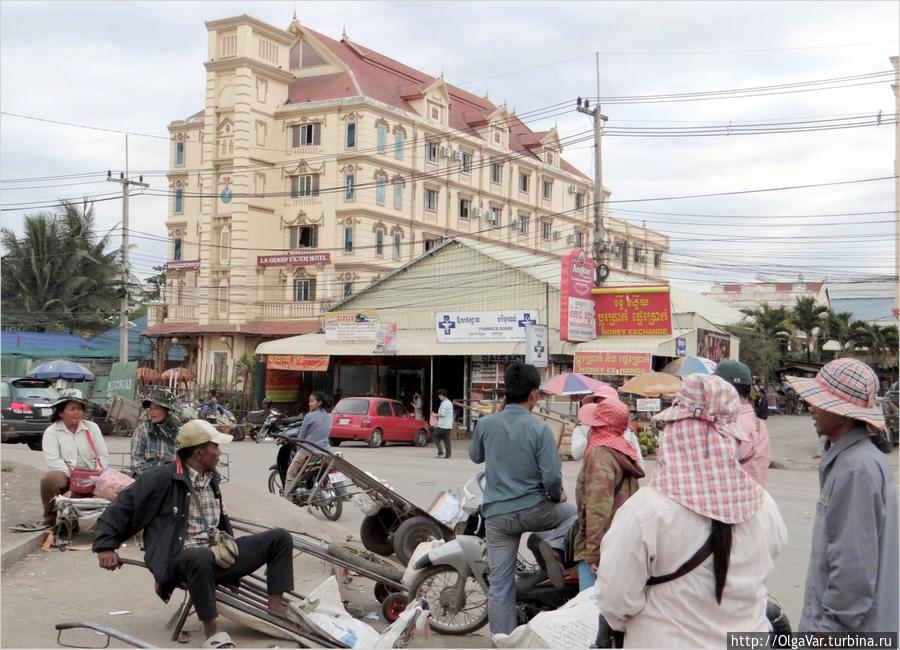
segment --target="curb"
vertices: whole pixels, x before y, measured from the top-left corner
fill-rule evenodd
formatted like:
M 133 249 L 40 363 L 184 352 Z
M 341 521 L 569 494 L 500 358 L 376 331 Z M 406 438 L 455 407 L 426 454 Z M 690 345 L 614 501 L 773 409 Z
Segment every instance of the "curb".
M 4 571 L 13 564 L 28 555 L 40 549 L 48 531 L 39 531 L 32 533 L 16 533 L 22 537 L 22 539 L 8 548 L 3 550 L 0 560 L 0 565 Z

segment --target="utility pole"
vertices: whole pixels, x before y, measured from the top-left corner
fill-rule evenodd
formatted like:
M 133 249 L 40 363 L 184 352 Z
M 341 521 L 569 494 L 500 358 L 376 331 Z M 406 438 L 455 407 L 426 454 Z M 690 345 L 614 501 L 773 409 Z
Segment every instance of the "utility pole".
M 128 360 L 128 317 L 129 295 L 128 288 L 130 276 L 128 258 L 129 208 L 129 190 L 132 185 L 143 188 L 148 188 L 150 184 L 144 183 L 141 175 L 138 181 L 130 180 L 124 172 L 120 172 L 119 178 L 112 178 L 112 172 L 108 171 L 107 181 L 121 184 L 123 193 L 122 216 L 121 277 L 120 334 L 119 348 L 120 352 L 120 363 L 125 364 Z
M 591 109 L 589 100 L 578 97 L 576 110 L 592 117 L 594 129 L 594 199 L 593 203 L 594 219 L 594 229 L 592 253 L 596 268 L 596 282 L 598 286 L 602 285 L 608 274 L 608 268 L 604 264 L 603 204 L 605 199 L 602 182 L 602 162 L 601 151 L 602 125 L 608 118 L 602 114 L 599 102 Z

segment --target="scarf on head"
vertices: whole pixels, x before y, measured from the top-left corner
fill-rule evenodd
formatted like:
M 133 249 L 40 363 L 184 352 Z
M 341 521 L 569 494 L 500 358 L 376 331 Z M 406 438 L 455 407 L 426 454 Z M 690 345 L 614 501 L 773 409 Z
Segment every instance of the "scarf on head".
M 740 401 L 734 388 L 716 375 L 695 374 L 685 377 L 672 408 L 656 417 L 667 422 L 657 456 L 656 470 L 649 485 L 697 514 L 729 524 L 740 523 L 750 518 L 760 507 L 765 492 L 741 467 L 737 459 L 737 440 L 743 436 L 735 425 Z
M 627 406 L 618 399 L 608 398 L 594 406 L 587 446 L 584 454 L 586 458 L 591 450 L 596 447 L 602 446 L 610 448 L 620 452 L 636 462 L 638 458 L 637 451 L 631 443 L 622 437 L 628 426 L 629 420 L 629 411 Z

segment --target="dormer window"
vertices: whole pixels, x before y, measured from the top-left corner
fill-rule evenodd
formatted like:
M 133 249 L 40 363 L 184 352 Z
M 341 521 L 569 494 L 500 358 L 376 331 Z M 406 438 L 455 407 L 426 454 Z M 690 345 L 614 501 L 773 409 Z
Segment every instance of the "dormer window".
M 442 119 L 442 108 L 440 104 L 428 101 L 428 114 L 430 119 L 436 121 L 440 122 Z
M 496 127 L 493 131 L 492 140 L 494 145 L 498 146 L 502 146 L 502 135 L 501 131 Z
M 554 165 L 555 158 L 554 153 L 553 151 L 547 151 L 546 154 L 546 161 L 548 165 Z

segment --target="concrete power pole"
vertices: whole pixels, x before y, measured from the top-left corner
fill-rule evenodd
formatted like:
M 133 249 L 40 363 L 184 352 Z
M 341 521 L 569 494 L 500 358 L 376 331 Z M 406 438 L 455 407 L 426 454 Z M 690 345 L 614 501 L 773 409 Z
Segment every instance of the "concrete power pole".
M 596 282 L 598 286 L 602 285 L 608 274 L 608 268 L 604 263 L 603 207 L 605 197 L 602 182 L 602 158 L 601 154 L 602 124 L 609 118 L 601 113 L 599 103 L 591 109 L 589 100 L 578 97 L 576 110 L 592 117 L 594 130 L 594 199 L 593 203 L 594 223 L 594 228 L 592 252 L 597 271 Z
M 128 179 L 125 173 L 121 172 L 119 178 L 112 178 L 112 172 L 108 171 L 107 181 L 118 183 L 122 185 L 123 197 L 122 213 L 121 278 L 120 332 L 119 348 L 120 352 L 120 363 L 125 364 L 128 360 L 128 317 L 129 295 L 128 289 L 130 273 L 128 259 L 129 207 L 129 189 L 131 185 L 143 188 L 148 188 L 149 184 L 143 182 L 142 176 L 136 181 Z

